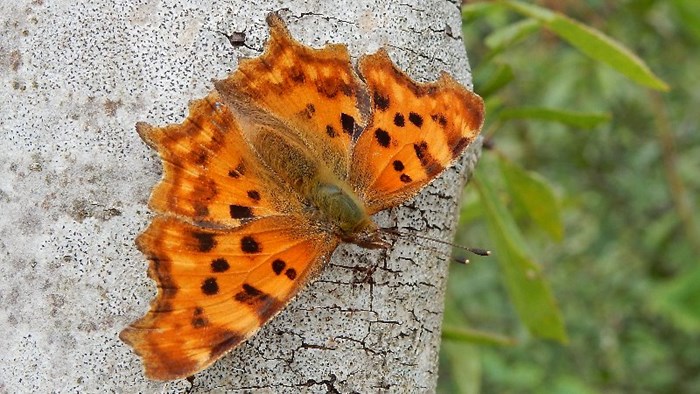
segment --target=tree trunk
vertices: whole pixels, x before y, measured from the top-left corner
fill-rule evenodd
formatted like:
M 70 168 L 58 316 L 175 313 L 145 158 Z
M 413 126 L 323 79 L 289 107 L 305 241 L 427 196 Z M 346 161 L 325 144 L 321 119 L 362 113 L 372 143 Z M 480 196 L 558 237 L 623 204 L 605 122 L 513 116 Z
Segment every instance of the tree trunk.
M 436 244 L 421 248 L 415 239 L 401 239 L 389 251 L 371 251 L 345 245 L 336 250 L 330 265 L 275 319 L 250 340 L 189 382 L 154 383 L 143 378 L 140 360 L 116 336 L 121 329 L 146 311 L 156 289 L 146 274 L 147 260 L 135 249 L 134 238 L 149 223 L 148 195 L 160 177 L 159 159 L 137 136 L 133 126 L 138 120 L 159 124 L 181 121 L 186 114 L 188 100 L 203 97 L 212 87 L 211 79 L 220 79 L 236 68 L 237 58 L 258 55 L 267 36 L 265 14 L 280 7 L 277 1 L 230 0 L 116 2 L 103 0 L 79 4 L 36 1 L 1 6 L 0 63 L 3 83 L 0 87 L 0 208 L 0 276 L 0 333 L 0 392 L 100 391 L 151 392 L 211 391 L 314 392 L 431 392 L 435 390 L 447 260 L 436 252 L 449 253 L 449 247 Z M 396 63 L 417 80 L 434 80 L 442 69 L 470 85 L 469 68 L 461 39 L 459 2 L 432 0 L 408 2 L 378 1 L 289 1 L 281 13 L 294 37 L 315 48 L 330 42 L 347 44 L 354 59 L 385 46 Z M 453 233 L 460 192 L 479 154 L 476 143 L 459 163 L 406 205 L 377 215 L 379 223 L 413 229 L 425 235 L 449 241 Z

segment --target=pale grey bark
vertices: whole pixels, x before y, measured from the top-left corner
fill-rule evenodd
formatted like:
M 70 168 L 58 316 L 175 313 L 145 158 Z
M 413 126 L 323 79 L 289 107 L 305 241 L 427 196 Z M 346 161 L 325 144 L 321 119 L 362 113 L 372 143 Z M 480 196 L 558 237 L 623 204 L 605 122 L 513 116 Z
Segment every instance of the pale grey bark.
M 146 197 L 160 176 L 160 161 L 133 131 L 136 120 L 160 124 L 183 120 L 188 100 L 204 96 L 212 87 L 211 79 L 221 79 L 235 67 L 237 57 L 257 55 L 268 33 L 263 19 L 269 11 L 280 9 L 294 37 L 314 47 L 331 42 L 346 43 L 354 57 L 386 45 L 392 58 L 418 80 L 432 80 L 444 69 L 469 86 L 469 68 L 463 48 L 458 3 L 444 0 L 397 1 L 246 1 L 240 0 L 116 2 L 101 0 L 79 5 L 72 1 L 36 1 L 3 2 L 0 8 L 0 275 L 0 392 L 183 392 L 191 387 L 186 380 L 167 383 L 150 382 L 142 376 L 140 360 L 116 336 L 125 325 L 145 312 L 154 293 L 154 285 L 146 276 L 146 262 L 132 241 L 150 220 Z M 195 378 L 193 392 L 253 391 L 270 392 L 430 392 L 435 390 L 447 261 L 409 239 L 400 241 L 389 251 L 366 251 L 353 246 L 341 246 L 322 275 L 258 335 Z M 410 203 L 378 216 L 379 222 L 417 229 L 426 235 L 447 240 L 452 236 L 459 193 L 478 155 L 476 146 L 453 168 Z M 245 46 L 233 47 L 225 35 L 245 31 Z M 376 266 L 369 281 L 363 268 Z M 432 245 L 447 254 L 449 247 Z

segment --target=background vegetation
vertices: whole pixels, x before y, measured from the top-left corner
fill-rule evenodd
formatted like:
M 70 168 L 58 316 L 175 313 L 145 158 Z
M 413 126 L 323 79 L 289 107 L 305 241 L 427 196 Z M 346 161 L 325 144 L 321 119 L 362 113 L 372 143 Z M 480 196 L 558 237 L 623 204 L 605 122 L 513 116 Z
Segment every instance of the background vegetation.
M 487 100 L 486 148 L 474 179 L 466 189 L 457 243 L 493 249 L 494 257 L 472 259 L 471 266 L 451 266 L 441 360 L 439 392 L 536 393 L 700 392 L 700 234 L 696 208 L 700 202 L 700 118 L 700 2 L 692 0 L 566 1 L 468 3 L 463 7 L 464 33 L 475 80 L 475 90 Z

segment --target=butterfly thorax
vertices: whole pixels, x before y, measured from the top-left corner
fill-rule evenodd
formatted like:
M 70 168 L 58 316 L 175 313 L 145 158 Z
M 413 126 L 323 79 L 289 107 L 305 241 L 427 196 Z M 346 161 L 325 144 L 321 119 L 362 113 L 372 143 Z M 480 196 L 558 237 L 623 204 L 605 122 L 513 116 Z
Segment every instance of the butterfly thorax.
M 328 231 L 332 232 L 345 242 L 353 243 L 366 248 L 384 248 L 389 245 L 381 238 L 381 234 L 377 226 L 368 215 L 364 206 L 349 185 L 330 170 L 327 165 L 317 159 L 302 142 L 271 128 L 260 128 L 251 141 L 264 162 L 286 183 L 299 193 L 312 210 L 312 218 Z
M 324 217 L 326 221 L 334 226 L 337 234 L 343 241 L 353 243 L 366 248 L 384 248 L 388 246 L 381 238 L 377 225 L 373 222 L 356 196 L 348 187 L 341 182 L 334 183 L 318 182 L 312 189 L 310 199 Z

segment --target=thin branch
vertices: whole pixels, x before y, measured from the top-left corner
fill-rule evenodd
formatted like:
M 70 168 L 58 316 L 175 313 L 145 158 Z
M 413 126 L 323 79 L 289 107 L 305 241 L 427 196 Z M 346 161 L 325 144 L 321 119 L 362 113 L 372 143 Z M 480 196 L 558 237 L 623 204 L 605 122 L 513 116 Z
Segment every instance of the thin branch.
M 678 171 L 676 162 L 677 158 L 677 152 L 673 127 L 669 119 L 666 104 L 659 92 L 649 90 L 648 92 L 651 102 L 651 106 L 656 125 L 657 137 L 662 149 L 662 156 L 666 179 L 672 201 L 682 224 L 687 239 L 696 254 L 700 254 L 700 234 L 694 218 L 694 211 L 684 183 Z

